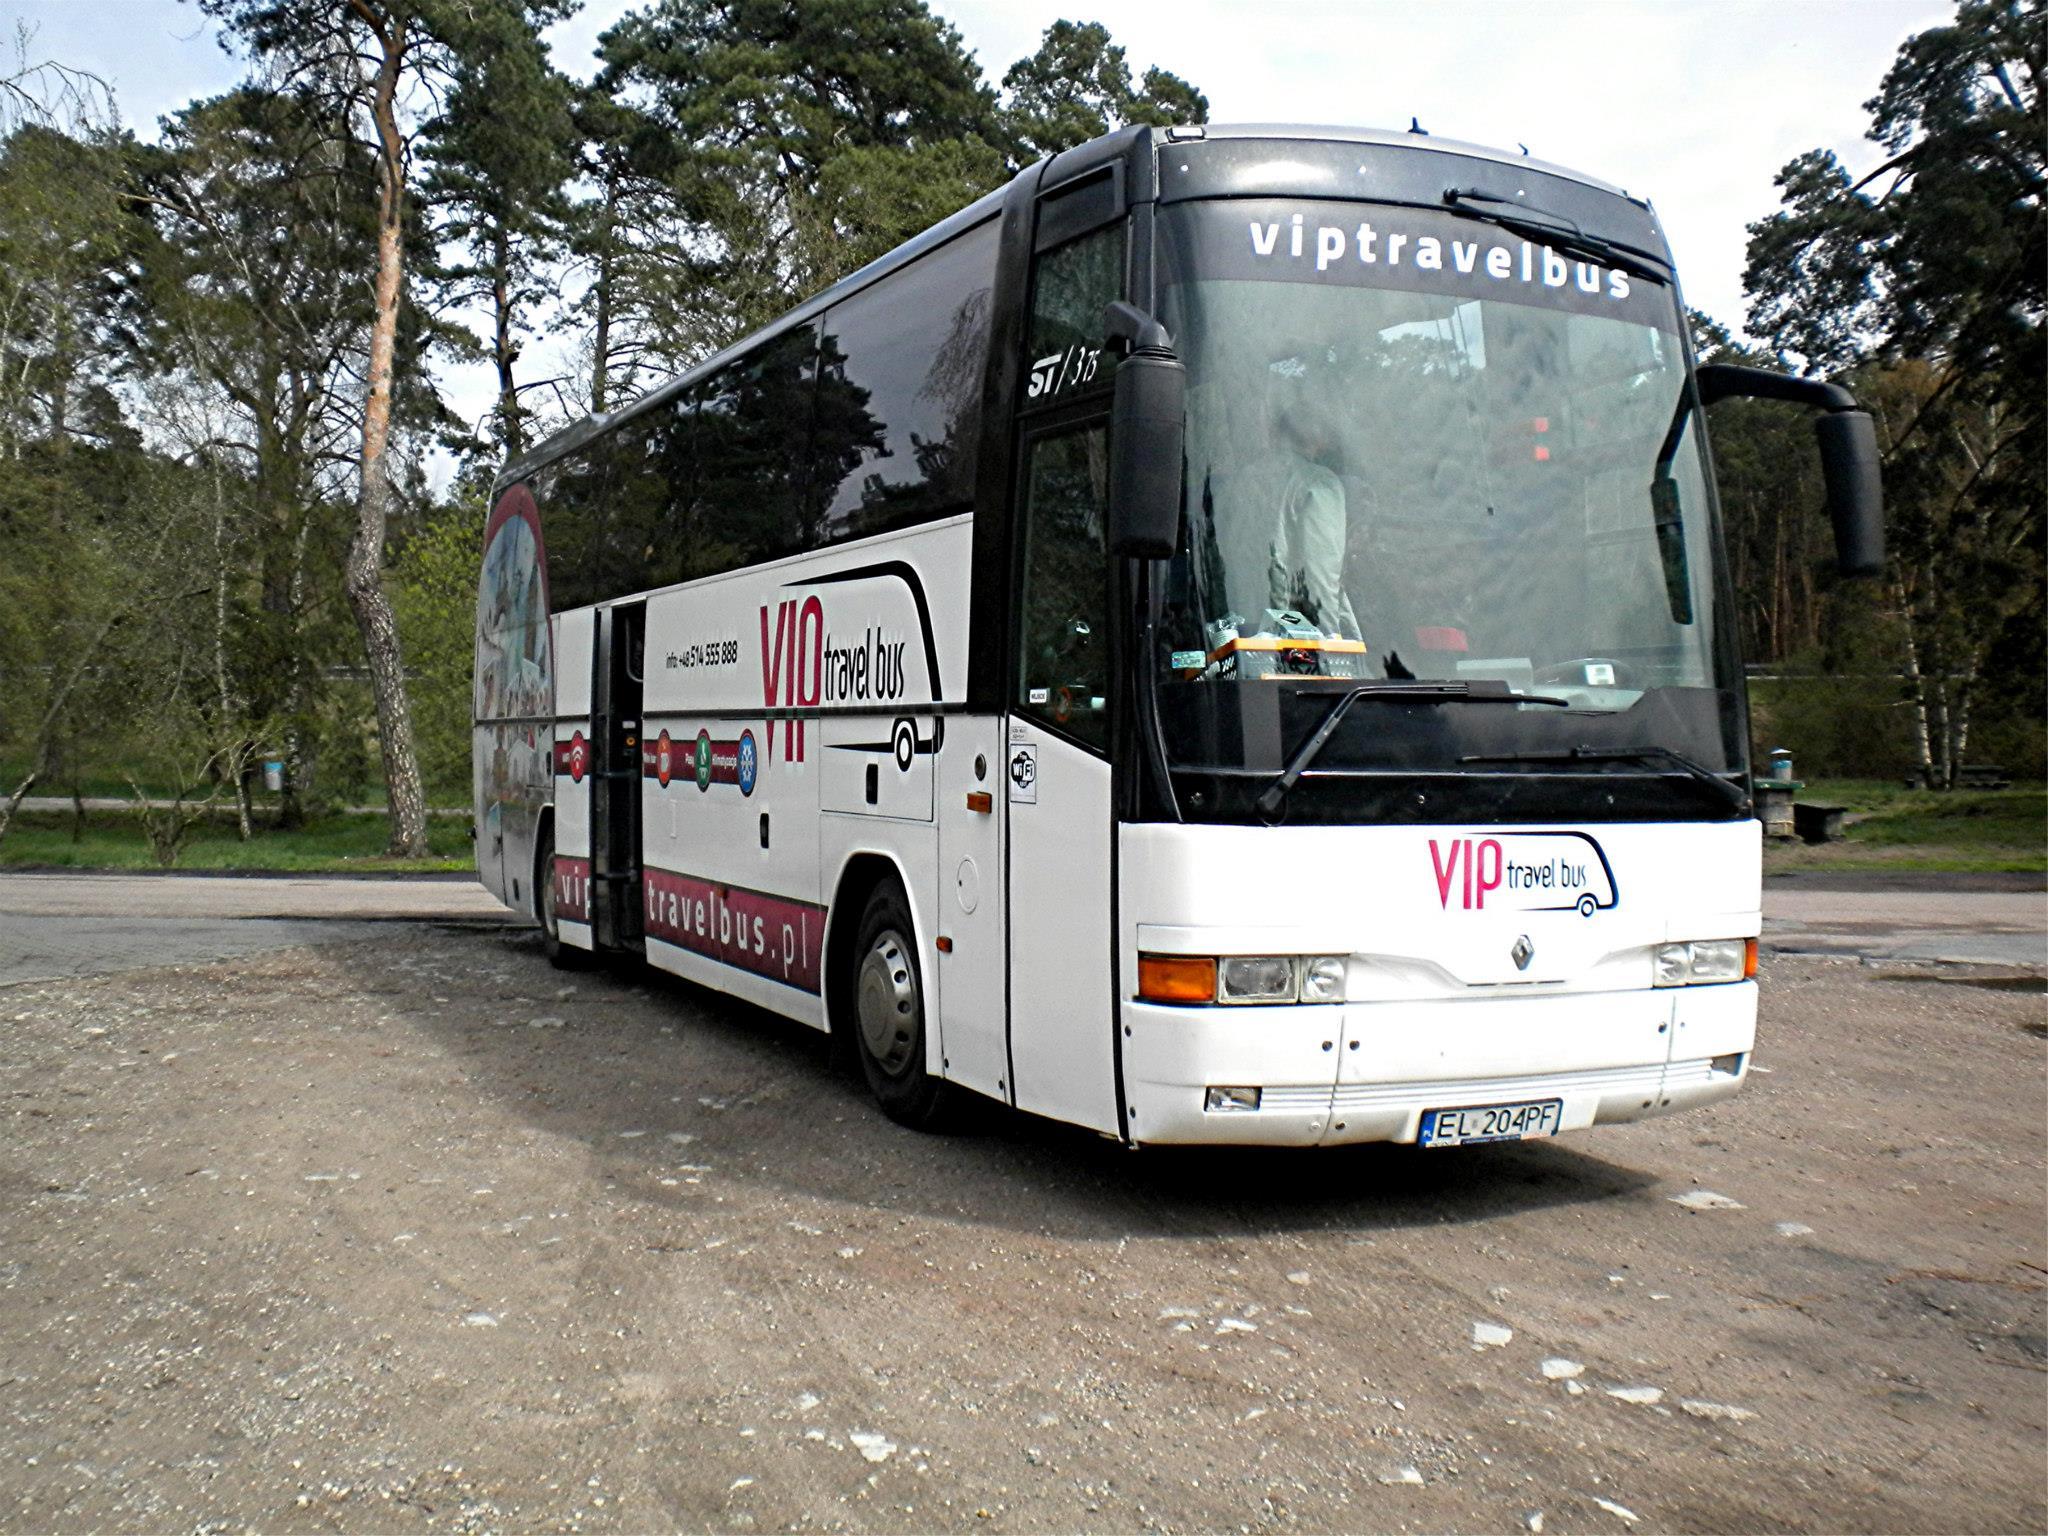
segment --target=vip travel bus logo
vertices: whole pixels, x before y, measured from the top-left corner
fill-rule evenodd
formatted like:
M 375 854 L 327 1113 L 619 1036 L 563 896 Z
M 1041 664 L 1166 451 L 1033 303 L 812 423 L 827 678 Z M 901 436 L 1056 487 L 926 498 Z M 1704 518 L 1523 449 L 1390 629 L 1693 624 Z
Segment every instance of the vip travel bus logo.
M 1500 242 L 1415 233 L 1412 229 L 1377 226 L 1371 221 L 1308 224 L 1304 213 L 1295 213 L 1285 220 L 1249 220 L 1250 249 L 1254 258 L 1311 263 L 1318 274 L 1344 263 L 1396 272 L 1406 265 L 1415 271 L 1480 276 L 1497 284 L 1563 290 L 1624 301 L 1631 293 L 1629 274 L 1593 262 L 1571 259 L 1548 247 L 1524 241 Z
M 763 698 L 765 707 L 806 709 L 848 705 L 889 704 L 905 699 L 908 689 L 906 666 L 907 638 L 881 625 L 864 625 L 856 634 L 842 638 L 827 627 L 823 603 L 816 595 L 761 606 L 759 612 Z M 782 727 L 784 760 L 801 763 L 807 750 L 804 719 L 767 720 L 766 747 L 772 760 L 778 722 Z
M 1669 285 L 1643 274 L 1647 268 L 1600 261 L 1589 252 L 1520 235 L 1474 217 L 1447 210 L 1319 201 L 1305 205 L 1277 200 L 1250 200 L 1239 203 L 1179 207 L 1163 229 L 1169 264 L 1210 278 L 1286 282 L 1431 294 L 1456 303 L 1477 300 L 1616 319 L 1675 334 L 1679 312 Z M 1657 243 L 1653 228 L 1633 231 L 1633 239 Z
M 1506 833 L 1488 836 L 1428 840 L 1435 888 L 1443 911 L 1577 911 L 1588 917 L 1618 904 L 1618 888 L 1604 852 L 1596 841 L 1583 833 Z

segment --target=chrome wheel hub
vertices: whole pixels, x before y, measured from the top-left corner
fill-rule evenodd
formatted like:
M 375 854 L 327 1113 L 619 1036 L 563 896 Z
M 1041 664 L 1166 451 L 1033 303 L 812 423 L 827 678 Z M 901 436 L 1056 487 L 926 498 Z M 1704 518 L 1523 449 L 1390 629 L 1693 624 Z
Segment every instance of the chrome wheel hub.
M 872 1060 L 888 1077 L 903 1077 L 919 1065 L 911 1059 L 921 1032 L 921 1014 L 908 943 L 894 929 L 886 929 L 875 936 L 858 972 L 856 1000 L 858 1021 L 864 1046 Z

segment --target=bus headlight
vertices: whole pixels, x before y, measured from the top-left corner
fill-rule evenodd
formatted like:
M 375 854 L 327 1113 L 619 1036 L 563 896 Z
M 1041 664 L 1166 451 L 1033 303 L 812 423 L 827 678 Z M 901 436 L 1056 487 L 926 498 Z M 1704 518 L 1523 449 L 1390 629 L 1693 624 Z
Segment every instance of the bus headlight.
M 1735 982 L 1754 976 L 1756 972 L 1756 940 L 1731 939 L 1659 945 L 1652 952 L 1654 987 Z
M 1233 1006 L 1305 1003 L 1315 1004 L 1342 1003 L 1346 997 L 1347 956 L 1241 956 L 1207 957 L 1140 954 L 1138 1000 L 1181 1004 L 1212 1003 Z
M 1295 1002 L 1299 993 L 1295 962 L 1290 956 L 1234 956 L 1219 958 L 1217 1001 L 1224 1004 L 1266 1004 Z
M 1301 959 L 1301 977 L 1300 1000 L 1306 1003 L 1340 1003 L 1346 1000 L 1347 963 L 1344 956 L 1314 956 Z

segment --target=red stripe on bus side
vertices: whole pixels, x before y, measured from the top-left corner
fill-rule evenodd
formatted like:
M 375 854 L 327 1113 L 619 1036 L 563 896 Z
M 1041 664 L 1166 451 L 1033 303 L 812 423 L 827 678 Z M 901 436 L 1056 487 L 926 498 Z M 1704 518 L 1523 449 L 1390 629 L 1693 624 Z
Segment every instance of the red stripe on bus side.
M 815 995 L 820 989 L 825 907 L 677 873 L 648 869 L 643 876 L 646 935 Z
M 553 860 L 552 875 L 555 911 L 558 919 L 587 923 L 590 919 L 589 893 L 592 866 L 589 859 L 557 855 Z

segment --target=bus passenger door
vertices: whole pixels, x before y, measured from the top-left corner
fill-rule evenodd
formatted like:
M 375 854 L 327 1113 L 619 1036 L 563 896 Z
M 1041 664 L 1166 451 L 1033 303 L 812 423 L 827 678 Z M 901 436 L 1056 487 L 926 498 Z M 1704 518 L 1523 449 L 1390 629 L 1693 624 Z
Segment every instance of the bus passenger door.
M 1003 744 L 1002 794 L 1007 806 L 1011 1099 L 1018 1107 L 1119 1135 L 1112 896 L 1113 804 L 1111 784 L 1109 566 L 1105 552 L 1107 429 L 1103 420 L 1068 418 L 1023 438 L 1021 458 L 1022 538 L 1016 668 Z
M 555 912 L 562 942 L 581 949 L 594 949 L 592 920 L 592 790 L 595 762 L 592 729 L 597 613 L 585 607 L 560 615 L 554 621 L 556 669 L 553 738 L 553 859 L 551 871 L 543 872 L 552 881 Z
M 601 948 L 624 949 L 640 948 L 643 919 L 641 900 L 643 770 L 641 740 L 644 675 L 645 603 L 617 603 L 599 612 L 598 700 L 592 731 L 596 770 L 590 796 L 594 936 Z

